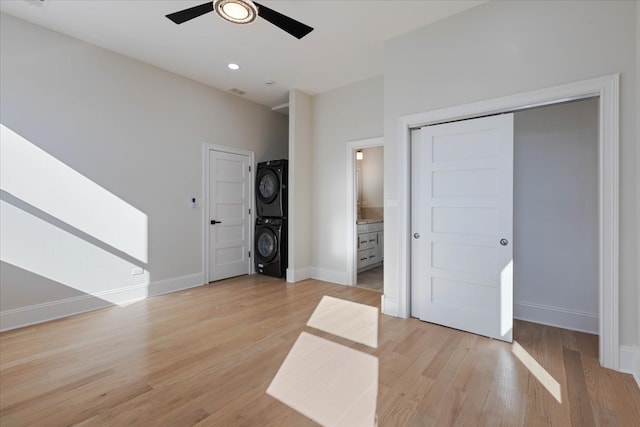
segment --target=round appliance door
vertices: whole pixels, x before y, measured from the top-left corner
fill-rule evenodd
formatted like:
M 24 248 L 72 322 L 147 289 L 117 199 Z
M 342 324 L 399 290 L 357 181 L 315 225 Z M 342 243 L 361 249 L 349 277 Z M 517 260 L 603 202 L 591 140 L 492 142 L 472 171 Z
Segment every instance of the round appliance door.
M 275 172 L 271 169 L 264 169 L 259 173 L 258 178 L 258 191 L 257 193 L 260 200 L 265 203 L 271 203 L 277 196 L 279 191 L 280 183 L 278 178 Z
M 278 252 L 278 244 L 277 237 L 273 231 L 267 228 L 265 228 L 260 230 L 256 240 L 256 250 L 257 250 L 259 259 L 264 262 L 270 262 L 277 256 Z

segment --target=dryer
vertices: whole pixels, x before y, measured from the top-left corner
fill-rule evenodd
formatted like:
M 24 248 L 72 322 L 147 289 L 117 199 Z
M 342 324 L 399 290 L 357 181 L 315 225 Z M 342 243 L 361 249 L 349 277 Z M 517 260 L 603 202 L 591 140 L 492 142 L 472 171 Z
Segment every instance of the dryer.
M 260 217 L 271 217 L 286 218 L 288 209 L 288 196 L 287 192 L 288 170 L 288 161 L 284 159 L 258 163 L 256 177 L 256 199 L 257 215 Z
M 256 219 L 255 236 L 255 269 L 258 273 L 281 278 L 285 277 L 288 259 L 287 255 L 287 228 L 286 219 L 280 218 L 268 218 L 260 217 Z

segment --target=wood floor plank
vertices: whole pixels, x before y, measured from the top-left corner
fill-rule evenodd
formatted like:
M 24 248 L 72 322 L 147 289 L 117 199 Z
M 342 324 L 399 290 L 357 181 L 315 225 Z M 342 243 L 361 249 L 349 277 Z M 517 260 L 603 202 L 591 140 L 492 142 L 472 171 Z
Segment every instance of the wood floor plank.
M 565 347 L 563 352 L 565 363 L 567 367 L 567 376 L 568 402 L 570 409 L 572 425 L 576 425 L 588 427 L 596 425 L 593 416 L 593 411 L 584 376 L 580 354 L 576 351 Z
M 379 426 L 470 426 L 589 425 L 640 426 L 640 391 L 632 377 L 600 367 L 597 360 L 598 342 L 596 336 L 516 320 L 513 339 L 561 386 L 560 404 L 513 352 L 513 345 L 416 320 L 378 316 L 378 345 L 374 348 L 306 325 L 312 313 L 325 295 L 380 308 L 380 294 L 369 290 L 331 284 L 311 279 L 294 284 L 264 276 L 244 276 L 142 301 L 125 307 L 113 307 L 0 334 L 0 426 L 42 425 L 47 426 L 165 426 L 316 426 L 315 421 L 265 392 L 302 332 L 378 358 L 377 420 Z

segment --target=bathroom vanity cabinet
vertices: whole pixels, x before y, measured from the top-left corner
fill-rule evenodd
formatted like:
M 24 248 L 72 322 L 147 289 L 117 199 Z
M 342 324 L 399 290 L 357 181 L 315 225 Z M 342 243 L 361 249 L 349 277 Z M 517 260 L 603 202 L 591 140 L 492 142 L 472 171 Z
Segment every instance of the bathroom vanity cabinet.
M 358 273 L 381 265 L 383 261 L 384 247 L 384 235 L 383 231 L 384 227 L 382 220 L 363 220 L 357 222 L 357 265 Z

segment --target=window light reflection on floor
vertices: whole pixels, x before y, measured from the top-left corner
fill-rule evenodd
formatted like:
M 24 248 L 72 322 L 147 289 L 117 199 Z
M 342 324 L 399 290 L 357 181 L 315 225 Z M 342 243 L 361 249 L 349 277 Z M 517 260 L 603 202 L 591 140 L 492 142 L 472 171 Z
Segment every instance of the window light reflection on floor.
M 377 425 L 376 412 L 378 385 L 378 361 L 377 357 L 318 336 L 302 331 L 267 390 L 268 394 L 302 414 L 324 426 L 362 426 L 371 427 Z M 378 308 L 324 295 L 307 322 L 309 327 L 374 348 L 378 346 Z
M 559 403 L 562 403 L 561 390 L 561 386 L 520 344 L 515 340 L 512 345 L 512 352 L 523 364 L 529 371 Z
M 378 361 L 376 357 L 302 331 L 269 387 L 267 393 L 292 408 L 324 426 L 366 426 L 370 427 L 375 425 L 378 377 Z
M 373 348 L 377 348 L 378 342 L 378 308 L 371 306 L 352 302 L 328 296 L 324 296 L 318 305 L 307 323 L 307 326 L 359 343 L 364 344 Z

